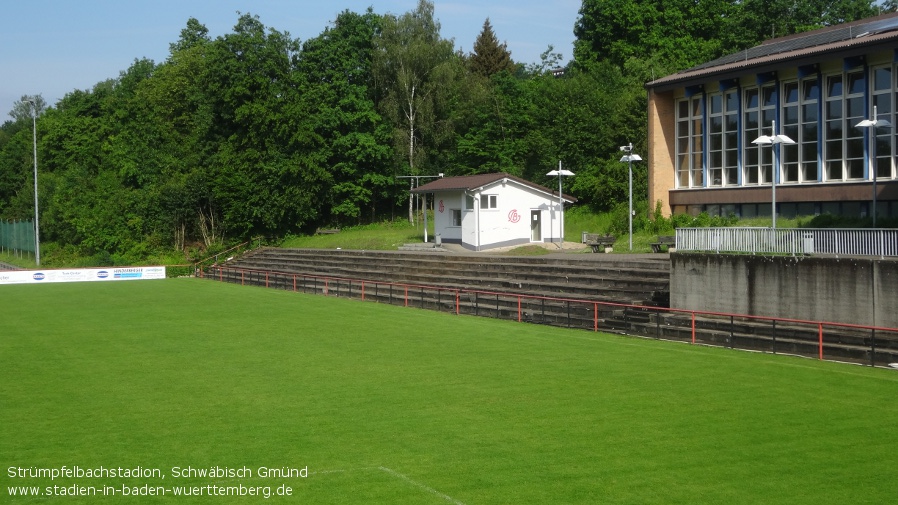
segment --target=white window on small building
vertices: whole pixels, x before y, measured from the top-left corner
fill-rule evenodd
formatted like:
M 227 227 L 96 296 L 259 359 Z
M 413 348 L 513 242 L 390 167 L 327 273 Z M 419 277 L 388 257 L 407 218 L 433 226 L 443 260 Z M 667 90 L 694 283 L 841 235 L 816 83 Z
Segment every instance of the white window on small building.
M 460 227 L 462 224 L 462 213 L 461 209 L 451 209 L 452 222 L 452 226 L 456 227 Z
M 474 203 L 475 201 L 473 195 L 467 194 L 465 196 L 465 210 L 469 211 L 473 211 L 474 209 Z
M 481 195 L 480 204 L 481 210 L 492 209 L 497 209 L 497 195 L 489 195 L 483 194 L 485 195 Z

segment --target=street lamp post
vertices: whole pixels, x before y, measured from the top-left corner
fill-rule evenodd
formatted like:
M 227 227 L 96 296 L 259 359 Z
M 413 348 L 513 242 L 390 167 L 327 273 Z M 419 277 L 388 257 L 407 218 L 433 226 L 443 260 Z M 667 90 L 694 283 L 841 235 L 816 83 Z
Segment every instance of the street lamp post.
M 629 204 L 628 212 L 629 226 L 629 250 L 632 251 L 632 245 L 633 231 L 632 227 L 633 209 L 633 186 L 632 163 L 635 161 L 642 161 L 642 158 L 637 154 L 632 153 L 633 146 L 630 142 L 627 146 L 620 146 L 620 150 L 626 153 L 619 161 L 628 163 L 628 182 Z
M 873 178 L 872 207 L 871 211 L 873 224 L 873 228 L 876 228 L 877 204 L 877 176 L 876 141 L 876 130 L 878 127 L 889 128 L 893 125 L 887 120 L 878 120 L 877 115 L 877 106 L 873 106 L 873 119 L 865 119 L 858 123 L 855 127 L 868 128 L 870 142 L 869 151 L 869 165 Z
M 776 133 L 776 122 L 772 121 L 772 136 L 761 135 L 751 143 L 762 146 L 771 146 L 773 149 L 773 157 L 774 157 L 772 170 L 773 172 L 771 179 L 772 191 L 772 229 L 776 230 L 776 189 L 777 181 L 780 171 L 779 150 L 776 148 L 781 144 L 797 144 L 790 137 Z
M 36 102 L 32 99 L 25 100 L 30 103 L 32 111 L 33 127 L 33 149 L 34 171 L 34 216 L 35 250 L 35 261 L 37 266 L 40 266 L 40 251 L 39 232 L 38 179 L 37 145 L 36 140 L 36 113 L 37 115 Z
M 563 247 L 564 235 L 564 213 L 562 187 L 562 176 L 571 176 L 576 175 L 572 172 L 562 168 L 562 162 L 559 160 L 558 170 L 552 170 L 545 175 L 550 176 L 558 176 L 559 189 L 558 189 L 560 220 L 560 228 L 559 247 Z

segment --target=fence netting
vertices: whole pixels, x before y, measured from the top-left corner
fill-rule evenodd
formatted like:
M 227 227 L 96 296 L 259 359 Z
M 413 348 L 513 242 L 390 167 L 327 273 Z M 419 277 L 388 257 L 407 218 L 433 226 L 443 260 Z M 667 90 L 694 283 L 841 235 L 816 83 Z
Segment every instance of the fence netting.
M 0 252 L 10 254 L 31 253 L 35 253 L 35 238 L 33 221 L 29 220 L 16 220 L 10 221 L 0 221 Z

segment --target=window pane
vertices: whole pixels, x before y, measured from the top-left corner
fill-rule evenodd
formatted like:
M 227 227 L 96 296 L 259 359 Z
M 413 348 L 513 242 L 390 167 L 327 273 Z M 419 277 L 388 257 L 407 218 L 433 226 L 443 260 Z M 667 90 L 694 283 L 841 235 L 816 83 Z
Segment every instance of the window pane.
M 803 86 L 804 101 L 819 100 L 819 88 L 818 83 L 816 79 L 804 81 Z
M 692 100 L 692 104 L 693 116 L 697 117 L 701 117 L 702 115 L 701 104 L 702 103 L 701 98 L 695 98 Z
M 758 121 L 758 112 L 752 111 L 745 114 L 744 122 L 743 127 L 747 130 L 757 130 L 759 126 Z
M 887 178 L 891 178 L 891 157 L 887 157 L 881 158 L 877 156 L 877 178 L 882 179 Z
M 842 156 L 842 139 L 831 141 L 826 142 L 826 160 L 841 160 Z
M 848 177 L 851 179 L 862 179 L 864 174 L 864 161 L 860 159 L 847 160 L 849 173 Z
M 722 95 L 712 95 L 710 101 L 710 114 L 717 114 L 721 113 L 722 109 Z
M 733 153 L 737 152 L 735 150 L 737 147 L 737 135 L 734 129 L 725 134 L 724 138 L 725 142 L 725 148 L 732 151 Z
M 756 89 L 745 90 L 745 102 L 744 106 L 749 109 L 753 108 L 757 108 L 759 104 L 758 99 L 758 90 Z
M 803 165 L 802 181 L 817 181 L 818 177 L 817 172 L 817 163 L 809 163 L 805 162 Z
M 796 81 L 791 83 L 787 83 L 783 85 L 784 93 L 784 99 L 785 103 L 798 103 L 798 84 Z
M 892 109 L 891 100 L 891 94 L 886 93 L 882 94 L 874 95 L 874 104 L 877 108 L 877 113 L 881 116 L 886 116 L 891 113 Z
M 816 122 L 818 119 L 818 104 L 809 104 L 803 106 L 803 121 L 810 122 Z
M 837 100 L 838 101 L 828 101 L 826 104 L 826 111 L 827 119 L 838 119 L 842 117 L 842 102 Z
M 783 172 L 783 182 L 798 182 L 798 163 L 790 163 L 785 165 L 784 164 Z
M 728 92 L 726 95 L 726 110 L 731 112 L 738 111 L 738 103 L 737 94 L 734 92 Z
M 737 176 L 737 171 L 735 167 L 732 167 L 724 169 L 724 181 L 726 185 L 735 185 L 738 183 Z
M 827 97 L 840 97 L 842 94 L 842 75 L 836 76 L 829 76 L 827 79 Z
M 715 170 L 722 167 L 723 161 L 723 155 L 720 151 L 717 151 L 709 153 L 709 158 L 710 168 Z
M 861 118 L 865 116 L 865 106 L 864 99 L 860 97 L 855 98 L 847 99 L 847 117 L 852 118 Z
M 842 180 L 842 166 L 841 161 L 829 161 L 826 166 L 827 176 L 827 180 Z
M 862 138 L 858 138 L 856 139 L 851 139 L 847 140 L 847 148 L 848 152 L 846 157 L 850 159 L 855 158 L 864 158 L 864 143 Z
M 836 121 L 827 121 L 826 126 L 826 130 L 825 134 L 827 139 L 842 139 L 842 121 L 838 120 Z
M 775 89 L 772 87 L 764 87 L 763 90 L 763 98 L 765 106 L 774 106 L 776 103 L 776 98 Z
M 786 124 L 794 124 L 798 123 L 798 107 L 785 107 L 783 111 L 783 119 Z
M 722 117 L 716 116 L 708 119 L 709 127 L 709 133 L 713 135 L 720 134 L 722 131 Z
M 806 143 L 802 143 L 801 148 L 801 156 L 803 161 L 807 162 L 812 161 L 816 161 L 817 157 L 817 146 L 816 142 L 813 143 L 810 142 Z
M 864 91 L 864 85 L 865 81 L 863 73 L 859 72 L 848 74 L 849 94 L 862 94 Z
M 891 85 L 891 68 L 887 67 L 882 68 L 874 69 L 874 90 L 886 90 L 890 89 Z

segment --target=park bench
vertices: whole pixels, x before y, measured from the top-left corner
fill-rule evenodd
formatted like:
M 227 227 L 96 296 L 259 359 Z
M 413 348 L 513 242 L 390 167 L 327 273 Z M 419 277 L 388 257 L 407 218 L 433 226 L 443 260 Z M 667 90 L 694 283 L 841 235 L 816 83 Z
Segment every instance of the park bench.
M 593 253 L 604 252 L 610 252 L 615 241 L 615 236 L 584 233 L 583 237 L 584 243 L 591 247 Z
M 658 241 L 650 244 L 653 252 L 654 253 L 661 253 L 669 250 L 676 247 L 676 240 L 675 236 L 658 236 Z
M 316 235 L 332 234 L 336 234 L 340 232 L 339 228 L 330 229 L 326 229 L 318 228 L 316 231 Z

